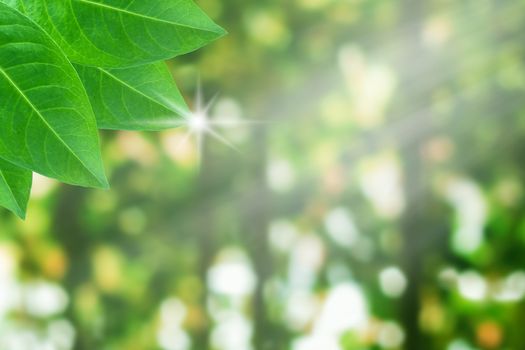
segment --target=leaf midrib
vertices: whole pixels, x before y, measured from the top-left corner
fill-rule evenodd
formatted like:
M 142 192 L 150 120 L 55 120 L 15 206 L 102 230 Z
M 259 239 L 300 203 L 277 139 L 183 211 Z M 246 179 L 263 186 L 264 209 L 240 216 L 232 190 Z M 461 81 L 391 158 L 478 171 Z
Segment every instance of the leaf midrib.
M 138 89 L 119 78 L 103 68 L 97 67 L 100 71 L 115 80 L 129 89 L 133 91 L 161 107 L 175 113 L 183 115 L 181 114 L 185 113 L 183 111 L 179 111 L 156 100 L 152 97 L 144 93 Z
M 33 110 L 43 122 L 52 133 L 64 146 L 79 162 L 93 177 L 97 182 L 101 182 L 98 178 L 80 158 L 76 154 L 64 140 L 60 136 L 52 127 L 47 121 L 41 113 L 31 101 L 25 94 L 11 78 L 7 72 L 0 66 L 0 72 L 20 95 Z
M 210 32 L 220 34 L 218 32 L 208 29 L 198 27 L 171 21 L 145 15 L 135 12 L 130 11 L 109 5 L 95 2 L 88 0 L 70 0 L 73 2 L 77 2 L 87 4 L 93 6 L 105 8 L 111 10 L 133 16 L 137 16 L 137 17 L 166 24 L 175 25 L 188 28 L 193 29 Z

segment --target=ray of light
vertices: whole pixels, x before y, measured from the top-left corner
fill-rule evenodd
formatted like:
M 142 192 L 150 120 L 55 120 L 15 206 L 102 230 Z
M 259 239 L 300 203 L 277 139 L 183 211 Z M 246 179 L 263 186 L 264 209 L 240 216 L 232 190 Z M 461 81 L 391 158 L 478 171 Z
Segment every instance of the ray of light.
M 215 94 L 209 101 L 205 101 L 200 81 L 198 79 L 196 92 L 192 110 L 189 110 L 183 113 L 178 113 L 182 118 L 174 120 L 173 117 L 167 117 L 163 123 L 167 127 L 183 127 L 186 131 L 178 146 L 181 147 L 192 138 L 196 141 L 197 155 L 199 166 L 202 160 L 204 143 L 207 136 L 225 145 L 239 153 L 242 153 L 233 143 L 220 133 L 219 129 L 242 127 L 248 125 L 266 124 L 269 121 L 257 120 L 240 120 L 226 115 L 219 118 L 212 118 L 210 112 L 218 99 L 219 93 Z M 168 106 L 172 107 L 173 103 L 168 100 L 162 101 Z M 169 109 L 174 110 L 174 108 Z

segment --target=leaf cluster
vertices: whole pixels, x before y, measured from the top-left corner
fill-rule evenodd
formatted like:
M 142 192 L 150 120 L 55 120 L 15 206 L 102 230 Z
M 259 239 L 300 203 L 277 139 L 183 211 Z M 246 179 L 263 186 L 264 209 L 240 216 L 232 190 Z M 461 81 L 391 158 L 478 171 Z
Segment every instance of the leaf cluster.
M 225 34 L 224 30 L 207 17 L 205 13 L 190 0 L 0 0 L 0 134 L 0 205 L 24 218 L 31 187 L 32 171 L 68 184 L 100 188 L 108 188 L 100 151 L 98 129 L 129 130 L 159 130 L 175 126 L 188 109 L 170 74 L 164 60 L 193 51 Z

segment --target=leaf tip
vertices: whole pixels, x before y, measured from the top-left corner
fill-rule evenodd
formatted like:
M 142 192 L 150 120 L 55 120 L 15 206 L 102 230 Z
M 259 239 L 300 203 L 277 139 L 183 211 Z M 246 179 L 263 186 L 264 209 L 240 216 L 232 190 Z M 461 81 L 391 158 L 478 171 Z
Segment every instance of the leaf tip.
M 107 176 L 104 176 L 98 179 L 99 183 L 99 186 L 96 187 L 99 187 L 101 189 L 105 190 L 109 190 L 110 189 L 110 185 L 106 177 Z
M 26 212 L 25 210 L 23 211 L 15 211 L 15 215 L 20 219 L 24 221 L 25 221 L 26 217 Z
M 217 33 L 219 37 L 219 38 L 227 35 L 228 34 L 229 34 L 227 30 L 226 29 L 222 27 L 217 25 L 218 29 Z
M 12 213 L 16 215 L 19 219 L 24 220 L 26 219 L 26 208 L 22 208 L 17 205 L 12 205 L 0 204 L 1 207 L 3 207 Z

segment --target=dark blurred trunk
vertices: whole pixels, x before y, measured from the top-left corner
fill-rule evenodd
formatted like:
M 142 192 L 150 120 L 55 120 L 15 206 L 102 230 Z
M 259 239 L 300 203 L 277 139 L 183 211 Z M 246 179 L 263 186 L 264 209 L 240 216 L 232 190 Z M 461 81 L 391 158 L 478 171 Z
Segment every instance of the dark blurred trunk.
M 84 283 L 90 280 L 91 273 L 90 266 L 90 256 L 92 248 L 92 238 L 80 219 L 83 212 L 82 204 L 85 196 L 88 190 L 78 187 L 64 185 L 59 188 L 54 214 L 52 231 L 56 236 L 57 241 L 62 243 L 67 256 L 72 257 L 69 261 L 68 270 L 63 283 L 66 290 L 70 293 Z M 76 327 L 76 339 L 75 350 L 85 350 L 98 348 L 103 346 L 100 342 L 95 340 L 91 331 L 90 325 L 82 324 L 74 311 L 70 307 L 66 313 L 66 317 L 71 320 Z
M 274 342 L 277 335 L 273 333 L 273 327 L 269 318 L 264 293 L 264 288 L 268 279 L 272 276 L 271 258 L 268 245 L 267 235 L 270 217 L 269 209 L 270 203 L 270 192 L 266 185 L 267 131 L 263 128 L 255 128 L 253 132 L 252 153 L 250 164 L 246 168 L 253 169 L 251 173 L 254 189 L 248 197 L 244 198 L 243 209 L 245 213 L 244 229 L 246 234 L 246 244 L 252 260 L 257 279 L 256 289 L 253 297 L 254 345 L 256 350 L 272 350 L 278 347 Z
M 208 143 L 205 137 L 203 140 L 200 171 L 198 185 L 198 191 L 197 202 L 200 208 L 199 213 L 199 220 L 196 221 L 197 244 L 200 257 L 199 261 L 198 272 L 203 285 L 202 294 L 200 299 L 200 303 L 206 316 L 205 323 L 201 329 L 195 334 L 194 341 L 194 350 L 210 349 L 210 331 L 212 327 L 212 322 L 207 310 L 209 292 L 207 284 L 207 279 L 208 271 L 213 262 L 217 249 L 217 243 L 215 237 L 218 232 L 214 232 L 214 214 L 213 191 L 211 191 L 214 185 L 213 170 L 214 164 L 208 148 Z
M 430 88 L 422 87 L 426 76 L 439 73 L 434 71 L 431 63 L 430 56 L 422 44 L 422 31 L 426 13 L 425 9 L 428 1 L 416 0 L 403 0 L 401 8 L 400 26 L 410 23 L 415 23 L 413 30 L 400 38 L 402 52 L 398 69 L 400 76 L 400 97 L 403 102 L 402 110 L 408 115 L 418 110 L 418 106 L 424 106 L 417 118 L 419 128 L 414 130 L 410 136 L 410 145 L 402 150 L 402 156 L 406 205 L 401 221 L 401 228 L 404 242 L 401 259 L 402 268 L 407 275 L 409 283 L 401 301 L 401 321 L 406 333 L 405 350 L 420 350 L 429 348 L 419 326 L 419 316 L 421 308 L 422 286 L 427 242 L 432 240 L 431 233 L 429 208 L 431 200 L 429 178 L 421 154 L 424 143 L 431 130 L 431 114 L 429 109 L 431 102 Z

